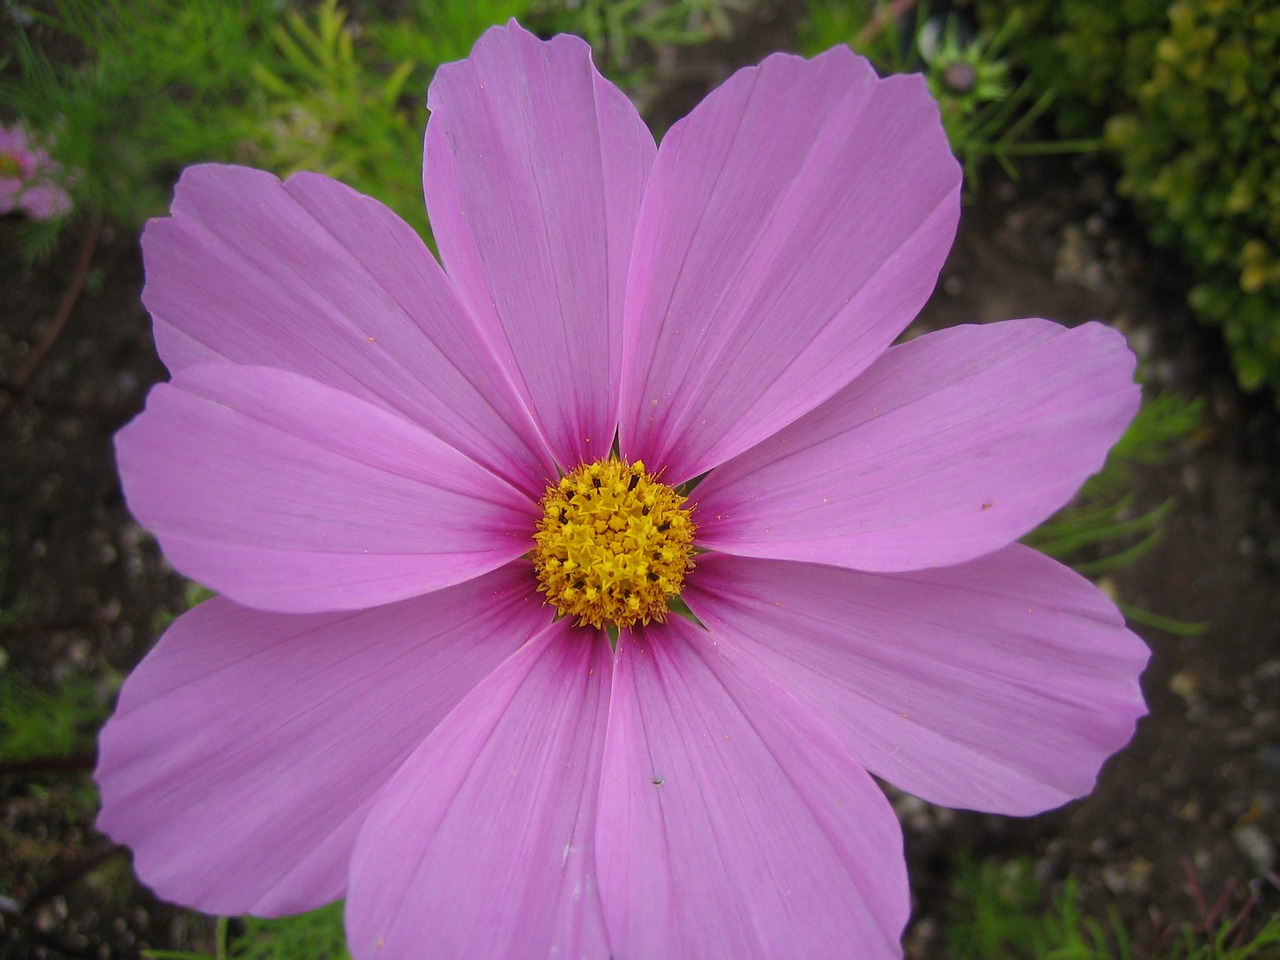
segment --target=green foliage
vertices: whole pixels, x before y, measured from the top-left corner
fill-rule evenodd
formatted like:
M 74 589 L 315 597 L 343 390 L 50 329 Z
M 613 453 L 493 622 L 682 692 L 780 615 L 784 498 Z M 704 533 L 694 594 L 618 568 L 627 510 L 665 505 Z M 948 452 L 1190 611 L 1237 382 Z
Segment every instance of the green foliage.
M 1233 918 L 1217 918 L 1203 924 L 1188 924 L 1175 931 L 1140 930 L 1128 927 L 1114 910 L 1103 920 L 1082 911 L 1077 879 L 1068 876 L 1057 896 L 1046 902 L 1043 885 L 1029 859 L 1006 862 L 962 860 L 953 885 L 954 895 L 947 932 L 947 956 L 956 960 L 1130 960 L 1140 957 L 1156 960 L 1276 960 L 1280 955 L 1280 918 L 1273 917 L 1251 935 L 1244 929 L 1248 910 Z
M 1201 319 L 1223 326 L 1241 385 L 1250 390 L 1265 385 L 1280 394 L 1280 135 L 1280 92 L 1275 68 L 1280 59 L 1280 9 L 1268 0 L 1181 0 L 1169 7 L 1168 32 L 1157 43 L 1149 77 L 1135 89 L 1133 107 L 1109 121 L 1106 139 L 1118 152 L 1124 169 L 1120 189 L 1135 199 L 1148 216 L 1156 242 L 1180 247 L 1198 275 L 1189 300 Z
M 244 932 L 230 941 L 228 956 L 237 960 L 350 960 L 346 948 L 343 921 L 343 903 L 337 902 L 312 912 L 295 916 L 270 920 L 255 918 L 244 918 Z
M 242 125 L 240 139 L 249 162 L 283 174 L 305 169 L 326 173 L 387 204 L 426 236 L 429 230 L 422 201 L 421 176 L 422 133 L 426 122 L 425 93 L 435 69 L 441 64 L 466 56 L 484 29 L 517 17 L 537 33 L 572 32 L 583 36 L 593 45 L 602 68 L 616 78 L 637 83 L 648 74 L 635 63 L 659 44 L 694 43 L 729 33 L 727 11 L 734 0 L 669 0 L 657 3 L 640 0 L 587 0 L 568 4 L 554 0 L 446 0 L 414 5 L 398 19 L 377 19 L 358 27 L 350 23 L 340 0 L 322 0 L 307 13 L 291 11 L 269 30 L 274 49 L 270 63 L 254 63 L 251 72 L 258 85 L 249 98 L 251 119 Z
M 927 6 L 922 4 L 910 35 L 887 11 L 887 5 L 871 0 L 853 4 L 846 0 L 807 0 L 807 16 L 800 26 L 801 51 L 810 56 L 844 42 L 873 62 L 881 73 L 922 72 L 940 108 L 942 121 L 953 150 L 962 163 L 970 186 L 976 185 L 981 164 L 990 157 L 998 161 L 1012 177 L 1016 172 L 1011 158 L 1022 154 L 1072 152 L 1095 149 L 1097 140 L 1031 142 L 1023 139 L 1029 128 L 1052 106 L 1053 91 L 1039 90 L 1027 82 L 1014 82 L 1005 51 L 1017 25 L 1017 17 L 1010 17 L 1004 27 L 987 39 L 965 37 L 954 19 L 931 20 Z
M 52 0 L 50 12 L 39 15 L 40 32 L 14 32 L 12 64 L 0 64 L 0 113 L 22 116 L 34 130 L 54 136 L 54 157 L 75 175 L 69 186 L 77 205 L 129 228 L 166 211 L 173 181 L 183 166 L 204 161 L 248 163 L 284 176 L 303 169 L 325 173 L 383 201 L 426 236 L 428 229 L 421 193 L 421 158 L 426 89 L 437 66 L 465 56 L 485 28 L 516 17 L 540 33 L 576 32 L 591 41 L 602 68 L 617 80 L 642 83 L 660 45 L 687 44 L 728 36 L 734 0 L 438 0 L 410 5 L 397 17 L 371 15 L 367 23 L 355 22 L 341 0 L 251 0 L 233 5 L 220 0 Z M 50 248 L 62 223 L 43 223 L 15 228 L 15 236 L 32 257 Z M 76 42 L 79 55 L 51 58 L 31 37 L 49 40 Z
M 1203 403 L 1198 400 L 1188 402 L 1167 391 L 1147 399 L 1120 440 L 1111 450 L 1103 469 L 1086 483 L 1074 502 L 1026 536 L 1023 541 L 1049 555 L 1071 564 L 1079 573 L 1096 578 L 1135 561 L 1159 542 L 1161 535 L 1161 522 L 1175 505 L 1171 499 L 1144 511 L 1136 511 L 1133 468 L 1138 465 L 1157 465 L 1168 462 L 1176 445 L 1188 438 L 1201 422 Z M 1162 620 L 1160 625 L 1167 628 L 1175 624 Z M 1143 619 L 1141 610 L 1134 619 Z
M 365 30 L 374 46 L 381 50 L 390 62 L 401 63 L 409 61 L 432 66 L 459 60 L 467 56 L 475 42 L 488 27 L 504 23 L 513 18 L 525 23 L 531 19 L 536 0 L 432 0 L 432 2 L 407 3 L 404 15 L 395 19 L 382 19 L 368 23 Z M 424 69 L 408 84 L 413 96 L 425 103 L 426 83 L 430 74 Z
M 149 960 L 351 960 L 346 946 L 343 919 L 343 902 L 336 902 L 311 912 L 270 919 L 247 917 L 238 922 L 242 929 L 238 934 L 229 936 L 229 925 L 225 917 L 219 921 L 214 955 L 184 951 L 153 950 L 143 951 L 143 956 Z
M 41 36 L 77 42 L 80 55 L 54 59 L 25 32 L 14 32 L 12 62 L 0 74 L 0 111 L 24 117 L 32 128 L 55 136 L 54 157 L 76 175 L 70 186 L 78 207 L 100 211 L 117 224 L 134 228 L 167 209 L 174 179 L 183 166 L 204 161 L 249 163 L 284 176 L 303 169 L 327 173 L 388 204 L 425 234 L 427 227 L 421 196 L 421 157 L 427 84 L 439 63 L 464 56 L 487 26 L 530 13 L 533 0 L 433 0 L 394 20 L 380 19 L 367 26 L 353 23 L 339 0 L 292 4 L 271 0 L 230 4 L 220 0 L 129 0 L 107 4 L 92 0 L 55 0 L 50 13 L 40 16 Z M 39 225 L 17 238 L 33 251 L 49 247 L 58 226 Z
M 0 677 L 0 760 L 14 762 L 64 757 L 91 751 L 95 732 L 105 718 L 107 697 L 92 678 L 79 674 L 68 676 L 52 693 L 41 690 L 16 671 L 6 670 Z
M 993 33 L 1009 33 L 1009 58 L 1029 74 L 1034 89 L 1051 92 L 1056 96 L 1054 116 L 1063 136 L 1097 136 L 1105 119 L 1116 109 L 1116 96 L 1138 87 L 1146 78 L 1169 0 L 969 0 L 986 29 Z
M 272 16 L 272 0 L 228 4 L 215 0 L 135 0 L 121 4 L 104 4 L 86 0 L 59 0 L 43 24 L 82 45 L 83 58 L 55 63 L 23 33 L 15 33 L 15 66 L 0 79 L 0 108 L 25 117 L 32 127 L 55 135 L 54 157 L 76 176 L 70 187 L 78 206 L 101 210 L 117 222 L 132 226 L 165 209 L 172 177 L 185 164 L 211 158 L 232 159 L 236 153 L 238 111 L 250 91 L 250 66 L 264 55 L 265 41 L 260 26 Z
M 1240 383 L 1246 389 L 1270 388 L 1280 402 L 1280 136 L 1280 105 L 1275 66 L 1280 59 L 1280 9 L 1270 0 L 1018 0 L 1012 6 L 1019 19 L 1011 49 L 1037 89 L 1055 96 L 1060 127 L 1068 135 L 1105 133 L 1105 145 L 1114 150 L 1123 171 L 1119 188 L 1139 206 L 1155 242 L 1174 248 L 1188 264 L 1193 280 L 1188 300 L 1200 319 L 1222 327 Z M 993 30 L 1004 30 L 1012 7 L 1006 0 L 975 0 L 981 19 Z
M 304 169 L 324 173 L 386 203 L 425 234 L 427 225 L 421 197 L 421 143 L 426 114 L 422 90 L 416 92 L 417 109 L 401 109 L 408 82 L 415 74 L 425 90 L 424 64 L 408 57 L 393 65 L 382 63 L 377 51 L 357 45 L 355 33 L 337 0 L 322 0 L 309 16 L 291 10 L 270 31 L 274 56 L 251 64 L 250 73 L 256 84 L 249 97 L 252 110 L 240 116 L 240 137 L 252 164 L 284 175 Z
M 546 33 L 565 32 L 581 36 L 592 46 L 598 66 L 610 79 L 634 94 L 651 80 L 652 66 L 660 49 L 692 45 L 729 37 L 732 30 L 731 14 L 744 5 L 743 0 L 543 0 L 536 6 L 535 27 Z
M 977 861 L 962 855 L 952 886 L 952 899 L 948 909 L 947 940 L 947 955 L 955 960 L 992 960 L 1007 955 L 1009 945 L 1031 943 L 1038 926 L 1042 907 L 1041 885 L 1035 875 L 1032 861 L 1024 859 L 1005 863 L 993 860 Z

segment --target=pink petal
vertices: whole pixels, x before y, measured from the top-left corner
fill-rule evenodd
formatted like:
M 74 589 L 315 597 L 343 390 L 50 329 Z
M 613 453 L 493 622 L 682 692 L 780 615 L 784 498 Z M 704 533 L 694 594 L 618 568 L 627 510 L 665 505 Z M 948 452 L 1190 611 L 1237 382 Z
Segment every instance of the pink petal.
M 148 277 L 143 299 L 154 317 L 158 350 L 173 373 L 212 359 L 288 369 L 406 416 L 531 493 L 540 493 L 554 465 L 526 410 L 441 269 L 416 233 L 385 206 L 323 176 L 299 173 L 283 184 L 271 174 L 239 167 L 203 165 L 185 170 L 176 190 L 172 217 L 151 221 L 142 239 Z
M 917 569 L 966 561 L 1007 545 L 1039 524 L 1068 501 L 1088 476 L 1097 471 L 1137 410 L 1141 395 L 1132 378 L 1134 358 L 1120 334 L 1095 322 L 1071 330 L 1039 319 L 942 330 L 894 348 L 836 397 L 755 448 L 712 472 L 696 490 L 700 545 L 740 555 L 804 560 L 878 571 Z
M 424 180 L 428 209 L 444 263 L 494 343 L 506 344 L 562 466 L 607 456 L 615 433 L 623 294 L 639 205 L 655 150 L 651 135 L 626 97 L 594 71 L 588 46 L 577 37 L 561 36 L 545 43 L 513 23 L 486 31 L 467 60 L 440 67 L 430 88 Z
M 910 322 L 929 295 L 953 238 L 959 210 L 960 173 L 924 82 L 916 75 L 877 80 L 870 65 L 842 46 L 808 62 L 789 55 L 770 56 L 760 67 L 739 71 L 666 135 L 660 147 L 641 214 L 627 295 L 620 438 L 624 455 L 667 467 L 669 481 L 684 481 L 740 453 L 827 399 L 872 362 Z
M 50 184 L 40 184 L 26 188 L 21 195 L 21 204 L 28 216 L 34 219 L 48 219 L 64 215 L 72 210 L 73 202 L 69 194 L 60 187 Z
M 544 609 L 531 602 L 528 568 L 514 566 L 429 596 L 358 613 L 286 615 L 250 611 L 218 597 L 180 617 L 124 685 L 116 714 L 102 733 L 97 777 L 104 799 L 98 827 L 134 850 L 137 873 L 162 897 L 214 913 L 271 915 L 311 909 L 343 896 L 356 833 L 376 795 L 405 759 L 469 690 L 550 619 Z
M 609 646 L 603 635 L 576 630 L 562 619 L 518 651 L 454 710 L 403 766 L 372 809 L 358 839 L 351 868 L 347 915 L 349 946 L 356 960 L 406 958 L 539 960 L 551 957 L 606 959 L 611 955 L 605 942 L 593 866 L 592 834 L 611 671 Z
M 960 566 L 890 576 L 796 563 L 704 554 L 684 598 L 719 639 L 779 678 L 794 695 L 818 714 L 871 772 L 933 803 L 1011 814 L 1033 814 L 1090 792 L 1103 761 L 1127 742 L 1145 708 L 1137 680 L 1150 654 L 1106 597 L 1087 580 L 1029 548 L 1016 545 Z
M 180 572 L 247 606 L 284 612 L 358 609 L 418 595 L 480 575 L 527 552 L 538 513 L 532 501 L 424 430 L 371 404 L 295 374 L 261 367 L 206 363 L 152 389 L 145 412 L 117 435 L 117 453 L 124 491 L 133 515 L 157 536 L 167 557 Z
M 609 718 L 596 841 L 600 885 L 609 937 L 616 956 L 673 960 L 747 960 L 900 957 L 898 941 L 908 913 L 908 893 L 899 827 L 885 797 L 849 754 L 782 689 L 689 622 L 677 617 L 664 625 L 620 639 Z

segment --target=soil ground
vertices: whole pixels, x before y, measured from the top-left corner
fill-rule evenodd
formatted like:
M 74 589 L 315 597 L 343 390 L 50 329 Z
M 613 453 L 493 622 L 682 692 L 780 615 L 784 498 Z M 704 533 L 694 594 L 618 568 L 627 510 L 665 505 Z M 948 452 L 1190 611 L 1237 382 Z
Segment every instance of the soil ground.
M 949 885 L 961 855 L 1035 858 L 1037 876 L 1052 890 L 1069 874 L 1079 879 L 1087 907 L 1118 910 L 1132 928 L 1154 938 L 1165 925 L 1200 921 L 1220 897 L 1229 913 L 1248 907 L 1254 920 L 1280 908 L 1275 842 L 1280 833 L 1280 497 L 1275 406 L 1237 392 L 1215 332 L 1196 328 L 1181 303 L 1182 270 L 1169 256 L 1144 248 L 1106 173 L 1074 162 L 1024 164 L 1019 184 L 990 179 L 964 217 L 957 245 L 921 323 L 930 326 L 1040 315 L 1071 324 L 1101 318 L 1125 332 L 1144 362 L 1149 389 L 1207 398 L 1205 424 L 1165 464 L 1141 470 L 1138 509 L 1177 498 L 1161 543 L 1142 560 L 1112 576 L 1109 586 L 1126 602 L 1166 616 L 1208 624 L 1202 635 L 1183 637 L 1140 626 L 1154 653 L 1143 682 L 1151 710 L 1131 744 L 1107 765 L 1094 794 L 1059 811 L 1023 820 L 938 810 L 901 797 L 917 910 L 906 944 L 912 957 L 939 957 Z M 182 608 L 183 586 L 124 508 L 112 460 L 111 437 L 140 407 L 149 384 L 163 378 L 138 295 L 143 281 L 136 236 L 106 230 L 94 251 L 88 281 L 64 330 L 0 425 L 0 665 L 45 690 L 71 678 L 88 678 L 105 710 L 118 680 L 151 646 L 164 615 Z M 158 903 L 132 882 L 125 858 L 93 831 L 87 756 L 73 756 L 58 768 L 7 770 L 0 791 L 0 956 L 132 958 L 142 945 L 172 948 L 208 947 L 208 922 Z M 11 248 L 0 252 L 0 383 L 10 382 L 42 337 L 72 276 L 86 227 L 81 223 L 45 263 L 28 268 Z M 672 100 L 654 108 L 680 114 L 686 105 Z
M 1280 559 L 1279 420 L 1269 399 L 1239 394 L 1217 334 L 1195 326 L 1183 303 L 1183 272 L 1169 255 L 1143 248 L 1126 208 L 1114 199 L 1108 175 L 1077 163 L 1025 166 L 1021 183 L 996 185 L 963 217 L 960 238 L 922 321 L 934 325 L 1042 315 L 1070 324 L 1101 318 L 1124 332 L 1139 355 L 1149 394 L 1165 390 L 1206 400 L 1203 425 L 1164 463 L 1137 474 L 1138 511 L 1175 498 L 1159 544 L 1137 563 L 1119 570 L 1104 585 L 1125 603 L 1206 628 L 1190 638 L 1135 624 L 1154 654 L 1142 682 L 1150 710 L 1130 745 L 1108 763 L 1093 794 L 1058 811 L 1024 821 L 963 815 L 911 837 L 919 896 L 931 895 L 922 878 L 946 876 L 957 849 L 1006 856 L 1035 853 L 1038 875 L 1050 882 L 1070 874 L 1080 881 L 1084 902 L 1099 913 L 1116 908 L 1134 930 L 1158 940 L 1164 925 L 1205 920 L 1215 904 L 1262 919 L 1280 906 L 1275 844 L 1280 830 L 1280 595 L 1276 588 Z

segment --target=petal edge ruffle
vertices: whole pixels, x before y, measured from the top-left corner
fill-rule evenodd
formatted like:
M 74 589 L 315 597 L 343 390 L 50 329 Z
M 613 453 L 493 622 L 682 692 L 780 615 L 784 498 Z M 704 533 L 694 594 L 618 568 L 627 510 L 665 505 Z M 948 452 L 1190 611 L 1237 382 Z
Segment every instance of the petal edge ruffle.
M 874 360 L 912 320 L 931 292 L 953 238 L 959 212 L 960 172 L 938 118 L 937 107 L 919 77 L 896 76 L 879 81 L 868 63 L 843 46 L 809 61 L 780 53 L 735 74 L 667 133 L 661 144 L 642 208 L 627 293 L 620 436 L 622 455 L 665 468 L 671 482 L 684 482 L 747 449 L 831 396 Z

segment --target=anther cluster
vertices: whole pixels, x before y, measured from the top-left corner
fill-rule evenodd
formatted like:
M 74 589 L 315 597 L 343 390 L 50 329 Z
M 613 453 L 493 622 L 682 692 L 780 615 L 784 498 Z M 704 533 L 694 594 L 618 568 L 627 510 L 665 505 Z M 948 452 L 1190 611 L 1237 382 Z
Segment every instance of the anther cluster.
M 539 582 L 539 589 L 563 616 L 575 616 L 578 625 L 627 627 L 665 619 L 669 601 L 680 593 L 686 573 L 692 568 L 694 526 L 684 496 L 647 474 L 644 463 L 609 459 L 581 466 L 547 489 L 542 501 L 544 514 L 538 524 L 532 556 Z

